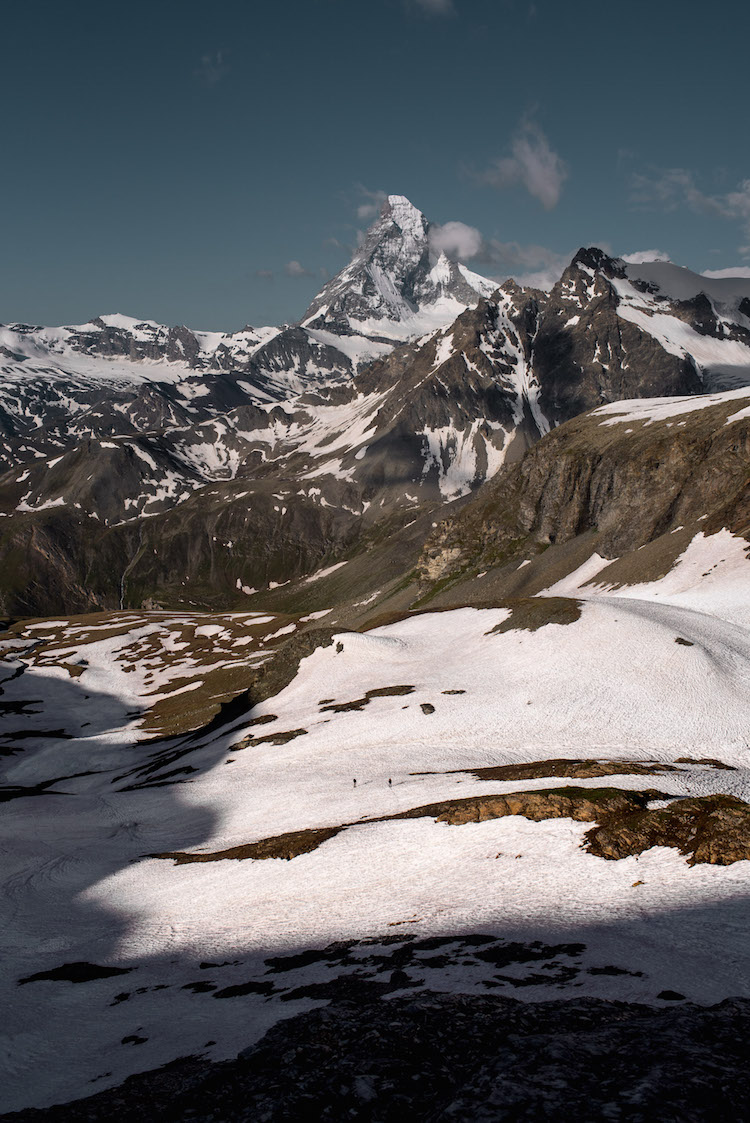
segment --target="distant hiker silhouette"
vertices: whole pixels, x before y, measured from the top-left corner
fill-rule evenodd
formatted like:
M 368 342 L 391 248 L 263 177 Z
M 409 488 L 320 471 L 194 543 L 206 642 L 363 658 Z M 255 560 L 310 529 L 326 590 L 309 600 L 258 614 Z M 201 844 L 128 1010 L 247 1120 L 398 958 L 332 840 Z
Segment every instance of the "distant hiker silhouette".
M 393 786 L 392 785 L 392 779 L 390 778 L 389 777 L 388 782 L 389 787 Z
M 353 780 L 353 787 L 355 787 L 356 789 L 357 782 L 356 778 L 354 779 Z

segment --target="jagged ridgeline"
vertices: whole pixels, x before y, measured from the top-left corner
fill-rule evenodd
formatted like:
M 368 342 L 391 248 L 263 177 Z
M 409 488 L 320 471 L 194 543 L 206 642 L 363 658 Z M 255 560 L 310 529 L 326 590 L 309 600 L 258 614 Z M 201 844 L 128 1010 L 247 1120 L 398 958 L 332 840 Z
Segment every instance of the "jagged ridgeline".
M 652 485 L 680 502 L 683 525 L 706 514 L 706 494 L 690 500 L 685 464 L 710 456 L 715 519 L 742 532 L 745 523 L 738 482 L 747 422 L 729 422 L 750 383 L 750 278 L 706 278 L 667 262 L 629 264 L 594 248 L 580 251 L 549 293 L 483 278 L 435 248 L 429 222 L 406 198 L 393 195 L 349 265 L 326 285 L 298 323 L 221 334 L 106 315 L 73 327 L 47 328 L 16 324 L 0 328 L 0 612 L 29 615 L 119 608 L 243 608 L 260 603 L 291 611 L 315 609 L 319 600 L 352 608 L 364 595 L 385 609 L 418 603 L 437 581 L 505 564 L 532 536 L 535 547 L 597 531 L 603 519 L 623 519 L 622 496 L 648 468 Z M 570 421 L 595 408 L 627 399 L 708 395 L 718 411 L 624 424 L 612 419 Z M 632 542 L 610 532 L 599 551 L 635 549 L 678 525 L 668 502 L 650 521 L 639 515 Z M 733 510 L 723 516 L 718 498 L 728 492 Z

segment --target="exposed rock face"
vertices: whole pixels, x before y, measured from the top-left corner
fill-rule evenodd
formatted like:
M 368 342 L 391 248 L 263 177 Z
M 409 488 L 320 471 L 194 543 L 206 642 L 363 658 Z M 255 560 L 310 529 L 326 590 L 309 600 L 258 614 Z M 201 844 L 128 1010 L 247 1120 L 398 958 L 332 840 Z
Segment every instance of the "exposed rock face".
M 593 789 L 568 787 L 489 796 L 479 796 L 416 808 L 393 817 L 398 818 L 419 818 L 427 815 L 434 816 L 437 821 L 455 825 L 486 821 L 511 815 L 518 815 L 533 821 L 540 821 L 557 818 L 569 818 L 576 821 L 589 822 L 612 817 L 618 818 L 634 808 L 644 808 L 649 801 L 661 798 L 663 793 L 654 790 L 630 791 L 613 788 Z
M 703 382 L 690 359 L 669 354 L 653 336 L 618 315 L 620 299 L 612 283 L 614 276 L 624 277 L 624 269 L 599 250 L 580 250 L 554 287 L 543 307 L 533 341 L 532 364 L 541 387 L 540 406 L 546 416 L 558 423 L 604 403 L 629 398 L 695 394 L 703 390 Z
M 358 473 L 372 472 L 374 465 L 380 464 L 384 483 L 395 460 L 402 475 L 407 471 L 412 483 L 430 482 L 438 495 L 450 500 L 467 493 L 495 472 L 501 463 L 518 458 L 547 428 L 536 407 L 537 387 L 523 363 L 526 340 L 513 321 L 511 301 L 500 291 L 495 300 L 481 300 L 477 306 L 462 313 L 450 327 L 435 333 L 420 344 L 399 348 L 385 359 L 373 363 L 355 378 L 356 388 L 364 394 L 383 395 L 374 419 L 375 430 Z
M 190 1117 L 229 1121 L 363 1118 L 378 1123 L 406 1116 L 413 1120 L 582 1119 L 608 1118 L 670 1121 L 744 1118 L 750 1106 L 750 1089 L 744 1052 L 750 1025 L 750 1002 L 736 998 L 708 1008 L 687 1004 L 662 1008 L 593 999 L 531 1003 L 500 997 L 423 993 L 380 999 L 379 992 L 358 991 L 352 978 L 348 998 L 279 1023 L 256 1046 L 241 1053 L 236 1060 L 215 1064 L 196 1057 L 181 1059 L 158 1070 L 132 1077 L 118 1088 L 61 1107 L 20 1112 L 11 1117 L 19 1123 L 118 1119 L 128 1123 L 148 1117 L 177 1121 Z
M 595 526 L 605 557 L 652 540 L 673 525 L 690 522 L 703 514 L 729 516 L 720 520 L 732 530 L 746 526 L 748 513 L 745 470 L 750 444 L 750 426 L 744 420 L 726 429 L 720 425 L 727 413 L 720 405 L 713 417 L 710 409 L 691 416 L 683 429 L 674 433 L 664 425 L 624 433 L 625 425 L 605 427 L 597 415 L 572 424 L 574 429 L 551 441 L 536 457 L 533 451 L 523 470 L 523 497 L 519 508 L 523 525 L 536 533 L 541 541 L 562 541 Z M 589 448 L 578 443 L 583 435 Z
M 750 858 L 750 805 L 727 794 L 676 800 L 665 808 L 643 811 L 607 822 L 587 833 L 586 850 L 601 857 L 617 859 L 642 852 L 654 846 L 673 846 L 688 857 L 688 865 L 703 863 L 726 865 Z
M 579 535 L 595 532 L 591 545 L 603 557 L 617 558 L 657 539 L 674 528 L 692 526 L 708 534 L 725 527 L 740 535 L 750 531 L 750 498 L 747 487 L 747 465 L 750 454 L 750 419 L 742 418 L 726 423 L 738 409 L 734 398 L 698 399 L 694 412 L 685 412 L 673 421 L 667 416 L 657 420 L 618 420 L 614 410 L 592 412 L 560 426 L 527 452 L 520 464 L 505 467 L 454 520 L 441 524 L 427 543 L 419 565 L 425 581 L 434 581 L 472 565 L 499 564 L 526 550 L 573 541 Z M 673 558 L 664 561 L 668 571 Z

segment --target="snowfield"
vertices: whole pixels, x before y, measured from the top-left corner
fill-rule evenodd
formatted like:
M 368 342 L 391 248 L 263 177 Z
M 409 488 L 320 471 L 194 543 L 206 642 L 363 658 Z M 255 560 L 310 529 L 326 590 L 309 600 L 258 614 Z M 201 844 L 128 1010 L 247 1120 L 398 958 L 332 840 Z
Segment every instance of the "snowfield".
M 394 818 L 407 810 L 468 797 L 557 788 L 652 790 L 654 807 L 669 796 L 724 794 L 750 799 L 750 631 L 747 544 L 725 532 L 695 539 L 667 577 L 646 587 L 610 588 L 592 563 L 546 594 L 577 599 L 548 601 L 550 622 L 532 630 L 509 608 L 425 612 L 363 634 L 344 632 L 303 659 L 287 687 L 247 712 L 231 712 L 196 732 L 148 742 L 143 727 L 154 699 L 198 692 L 211 669 L 223 673 L 233 656 L 250 670 L 289 625 L 257 614 L 194 617 L 122 613 L 93 626 L 83 618 L 33 624 L 6 645 L 2 676 L 4 791 L 27 789 L 3 805 L 2 1064 L 2 1110 L 62 1102 L 117 1084 L 128 1075 L 192 1053 L 224 1059 L 258 1039 L 273 1022 L 326 1000 L 320 985 L 349 974 L 388 979 L 393 948 L 412 947 L 407 983 L 436 990 L 508 994 L 525 999 L 589 995 L 663 1004 L 666 990 L 703 1004 L 750 993 L 746 932 L 750 914 L 750 862 L 691 866 L 675 848 L 658 847 L 618 860 L 605 860 L 581 848 L 591 822 L 509 816 L 453 826 L 434 817 Z M 476 768 L 562 759 L 650 763 L 670 770 L 567 780 L 543 770 L 527 780 L 481 779 Z M 288 833 L 331 828 L 291 859 L 219 858 L 216 853 Z M 450 937 L 437 958 L 419 941 Z M 479 946 L 505 949 L 501 968 Z

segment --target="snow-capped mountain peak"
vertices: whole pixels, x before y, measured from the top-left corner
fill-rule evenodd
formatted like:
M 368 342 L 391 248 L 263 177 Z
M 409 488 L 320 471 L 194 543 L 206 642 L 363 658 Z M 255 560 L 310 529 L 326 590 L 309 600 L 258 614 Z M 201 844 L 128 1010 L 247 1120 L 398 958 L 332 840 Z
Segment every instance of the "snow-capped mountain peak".
M 406 340 L 448 324 L 465 308 L 492 292 L 496 286 L 441 253 L 436 260 L 430 242 L 430 222 L 404 195 L 389 195 L 380 216 L 365 236 L 361 246 L 348 266 L 329 282 L 311 304 L 302 320 L 303 326 L 329 331 L 336 335 L 354 334 L 385 341 Z
M 409 199 L 402 195 L 391 194 L 387 197 L 387 201 L 383 208 L 383 215 L 387 215 L 401 230 L 405 236 L 410 235 L 418 240 L 425 235 L 429 224 L 422 212 L 411 203 Z

